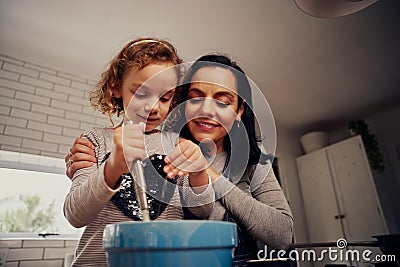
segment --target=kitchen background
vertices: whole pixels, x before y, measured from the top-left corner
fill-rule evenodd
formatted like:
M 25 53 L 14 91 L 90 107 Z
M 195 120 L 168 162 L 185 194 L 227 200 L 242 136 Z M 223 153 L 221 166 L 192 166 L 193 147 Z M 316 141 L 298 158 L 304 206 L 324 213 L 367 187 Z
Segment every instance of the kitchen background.
M 290 203 L 295 218 L 295 242 L 311 242 L 296 160 L 304 152 L 299 141 L 302 135 L 311 131 L 322 130 L 328 133 L 330 145 L 350 137 L 348 121 L 359 119 L 366 121 L 375 136 L 384 155 L 385 170 L 382 174 L 372 173 L 389 233 L 400 233 L 400 208 L 398 204 L 400 192 L 400 77 L 398 73 L 400 54 L 400 6 L 399 0 L 380 0 L 364 10 L 347 16 L 335 18 L 317 18 L 302 12 L 292 0 L 220 1 L 116 1 L 112 2 L 84 1 L 55 2 L 48 0 L 29 1 L 25 0 L 12 1 L 0 0 L 0 160 L 1 166 L 58 173 L 64 173 L 63 157 L 75 138 L 88 127 L 109 125 L 109 120 L 92 111 L 89 105 L 88 94 L 108 61 L 131 37 L 154 36 L 168 39 L 175 44 L 184 60 L 190 61 L 207 52 L 223 52 L 234 57 L 265 95 L 275 119 L 277 140 L 276 155 L 279 160 L 279 170 L 282 187 Z M 2 188 L 8 187 L 10 178 L 3 175 L 0 179 Z M 46 158 L 30 157 L 24 154 L 40 155 Z M 0 253 L 7 245 L 0 243 Z

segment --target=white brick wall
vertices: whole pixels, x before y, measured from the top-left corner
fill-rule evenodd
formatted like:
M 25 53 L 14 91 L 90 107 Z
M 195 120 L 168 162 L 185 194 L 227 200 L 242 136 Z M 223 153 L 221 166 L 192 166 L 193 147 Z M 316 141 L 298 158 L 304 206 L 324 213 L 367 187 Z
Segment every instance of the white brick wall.
M 0 250 L 7 250 L 6 257 L 6 266 L 16 266 L 43 267 L 47 266 L 62 267 L 64 266 L 64 260 L 66 255 L 74 252 L 77 243 L 77 239 L 45 238 L 41 239 L 37 238 L 25 239 L 14 239 L 0 238 Z
M 89 103 L 88 94 L 96 82 L 85 78 L 62 72 L 19 59 L 0 54 L 0 149 L 21 152 L 28 152 L 34 154 L 59 157 L 63 158 L 68 147 L 72 144 L 75 137 L 90 127 L 102 127 L 111 125 L 106 117 L 92 110 Z

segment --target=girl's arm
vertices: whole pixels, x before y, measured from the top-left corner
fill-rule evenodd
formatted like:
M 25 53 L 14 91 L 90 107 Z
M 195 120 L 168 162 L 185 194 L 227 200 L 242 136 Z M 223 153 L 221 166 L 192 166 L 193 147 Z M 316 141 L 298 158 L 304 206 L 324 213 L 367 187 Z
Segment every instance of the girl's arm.
M 98 213 L 103 209 L 106 204 L 117 191 L 109 187 L 105 181 L 104 172 L 104 168 L 105 164 L 100 164 L 107 151 L 106 139 L 103 130 L 97 129 L 93 129 L 85 133 L 84 137 L 91 141 L 95 148 L 95 155 L 96 159 L 99 163 L 88 167 L 76 170 L 76 171 L 72 178 L 72 184 L 70 190 L 65 199 L 64 204 L 64 214 L 67 220 L 75 227 L 81 227 L 85 226 L 95 219 Z
M 118 127 L 111 132 L 103 129 L 94 130 L 84 135 L 91 141 L 96 148 L 95 151 L 97 161 L 101 163 L 90 167 L 81 169 L 76 171 L 72 179 L 72 183 L 70 191 L 67 196 L 64 203 L 64 213 L 68 221 L 75 227 L 81 227 L 86 225 L 91 222 L 104 207 L 111 198 L 118 190 L 119 186 L 118 181 L 120 176 L 124 173 L 130 172 L 125 162 L 131 162 L 134 160 L 145 158 L 144 141 L 144 124 L 131 125 L 126 125 L 126 131 L 122 135 L 122 127 Z M 112 140 L 111 144 L 107 145 L 107 140 L 111 140 L 110 136 L 105 136 L 112 133 Z M 111 155 L 102 163 L 105 156 L 109 150 Z

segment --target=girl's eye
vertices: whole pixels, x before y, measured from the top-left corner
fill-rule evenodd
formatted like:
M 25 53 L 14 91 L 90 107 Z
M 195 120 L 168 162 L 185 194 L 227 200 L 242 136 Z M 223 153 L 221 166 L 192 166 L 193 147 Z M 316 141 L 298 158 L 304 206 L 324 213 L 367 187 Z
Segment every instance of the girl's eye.
M 216 100 L 216 103 L 218 107 L 223 108 L 227 108 L 230 104 L 231 103 L 227 103 L 222 101 Z
M 139 99 L 144 99 L 147 95 L 146 94 L 142 94 L 134 93 L 134 96 Z

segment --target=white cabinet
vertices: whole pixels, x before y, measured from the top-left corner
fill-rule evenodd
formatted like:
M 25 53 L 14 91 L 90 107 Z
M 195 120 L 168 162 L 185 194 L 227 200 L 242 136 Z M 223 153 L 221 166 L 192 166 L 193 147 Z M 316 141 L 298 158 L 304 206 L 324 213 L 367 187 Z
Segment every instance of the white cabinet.
M 296 159 L 309 232 L 310 242 L 320 242 L 335 241 L 340 238 L 344 238 L 349 241 L 374 240 L 373 235 L 387 233 L 387 229 L 371 172 L 360 135 L 348 139 L 302 156 Z

